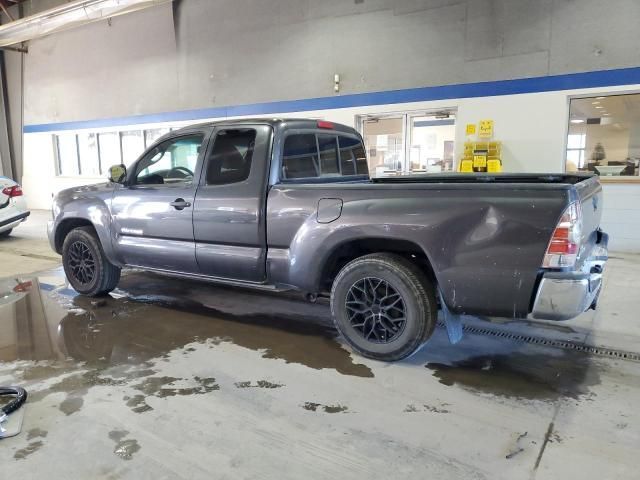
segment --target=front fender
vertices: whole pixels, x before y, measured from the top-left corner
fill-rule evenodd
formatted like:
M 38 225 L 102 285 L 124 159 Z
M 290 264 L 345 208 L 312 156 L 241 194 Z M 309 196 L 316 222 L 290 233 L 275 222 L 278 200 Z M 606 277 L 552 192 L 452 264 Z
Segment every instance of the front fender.
M 110 184 L 82 187 L 76 189 L 71 189 L 60 192 L 54 199 L 53 209 L 54 215 L 53 225 L 50 231 L 50 241 L 58 253 L 61 253 L 62 244 L 64 240 L 63 236 L 72 228 L 83 225 L 91 224 L 96 232 L 106 256 L 111 263 L 121 267 L 122 263 L 113 246 L 111 231 L 112 219 L 109 206 L 113 191 L 113 187 L 109 188 Z

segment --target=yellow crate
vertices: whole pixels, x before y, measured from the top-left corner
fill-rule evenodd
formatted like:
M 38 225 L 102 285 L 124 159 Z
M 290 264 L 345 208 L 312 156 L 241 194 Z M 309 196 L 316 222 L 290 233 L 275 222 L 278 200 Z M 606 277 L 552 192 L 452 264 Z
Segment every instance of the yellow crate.
M 476 168 L 483 168 L 487 166 L 487 159 L 486 155 L 474 155 L 473 163 L 473 167 Z
M 502 164 L 500 160 L 495 159 L 491 159 L 487 161 L 487 172 L 495 173 L 499 173 L 502 172 Z
M 472 173 L 473 171 L 473 161 L 469 160 L 464 160 L 460 162 L 459 171 L 461 172 L 468 173 Z

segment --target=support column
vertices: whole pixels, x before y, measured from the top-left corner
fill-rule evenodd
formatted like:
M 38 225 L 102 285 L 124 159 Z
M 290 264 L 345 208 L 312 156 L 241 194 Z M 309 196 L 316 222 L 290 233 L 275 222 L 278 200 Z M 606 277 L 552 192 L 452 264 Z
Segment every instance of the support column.
M 0 175 L 13 178 L 16 172 L 13 153 L 12 143 L 9 136 L 9 116 L 6 72 L 4 58 L 4 52 L 0 50 Z

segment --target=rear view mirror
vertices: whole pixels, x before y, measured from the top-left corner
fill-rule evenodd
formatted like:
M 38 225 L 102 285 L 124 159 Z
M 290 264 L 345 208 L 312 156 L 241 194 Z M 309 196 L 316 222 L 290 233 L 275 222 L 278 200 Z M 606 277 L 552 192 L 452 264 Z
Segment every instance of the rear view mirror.
M 109 168 L 108 178 L 111 182 L 118 183 L 124 183 L 126 176 L 126 166 L 122 164 L 118 165 L 115 165 Z

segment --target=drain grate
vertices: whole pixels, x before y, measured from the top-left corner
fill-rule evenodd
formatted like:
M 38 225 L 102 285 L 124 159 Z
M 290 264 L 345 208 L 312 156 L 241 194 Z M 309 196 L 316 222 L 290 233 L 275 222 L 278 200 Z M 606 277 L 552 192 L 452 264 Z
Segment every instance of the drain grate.
M 489 336 L 497 338 L 502 338 L 532 344 L 572 350 L 594 355 L 640 362 L 640 354 L 631 352 L 603 347 L 592 346 L 570 341 L 548 339 L 548 338 L 512 333 L 506 331 L 488 328 L 483 328 L 467 325 L 463 325 L 463 331 L 470 334 Z M 440 320 L 437 325 L 444 329 L 444 323 Z

